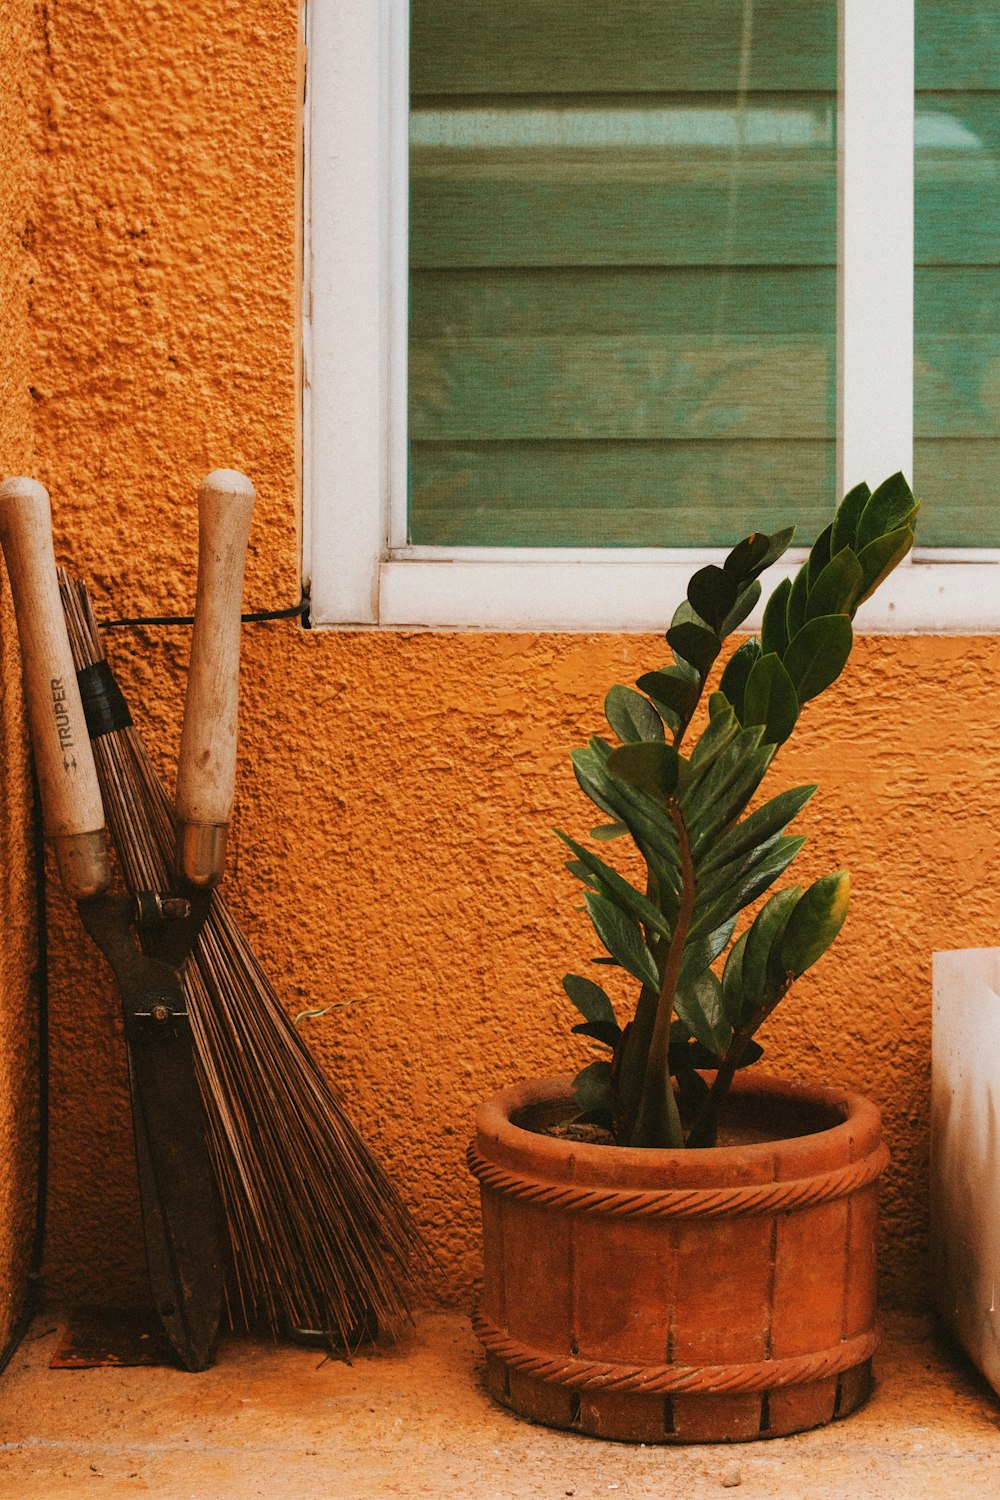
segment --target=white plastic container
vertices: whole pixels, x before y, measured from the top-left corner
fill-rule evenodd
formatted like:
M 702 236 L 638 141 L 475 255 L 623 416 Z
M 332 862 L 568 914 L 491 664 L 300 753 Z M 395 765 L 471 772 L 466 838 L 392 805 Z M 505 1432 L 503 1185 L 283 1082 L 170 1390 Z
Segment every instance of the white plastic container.
M 1000 1079 L 1000 948 L 937 953 L 933 955 L 932 1093 L 931 1102 L 931 1286 L 939 1312 L 993 1388 L 1000 1392 Z

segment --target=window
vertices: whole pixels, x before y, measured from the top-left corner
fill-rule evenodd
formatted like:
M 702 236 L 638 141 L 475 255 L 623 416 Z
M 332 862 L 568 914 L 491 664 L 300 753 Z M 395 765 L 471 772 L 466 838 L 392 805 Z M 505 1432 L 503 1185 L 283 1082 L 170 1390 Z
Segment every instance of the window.
M 994 0 L 919 0 L 916 7 L 914 483 L 926 500 L 925 541 L 943 548 L 1000 544 L 1000 508 L 997 504 L 1000 469 L 1000 10 Z
M 1000 434 L 995 299 L 996 94 L 997 23 L 986 0 L 917 0 L 917 103 L 914 109 L 914 0 L 697 0 L 629 11 L 686 19 L 684 44 L 659 50 L 674 72 L 662 79 L 654 45 L 585 48 L 593 73 L 567 101 L 569 73 L 551 74 L 522 46 L 520 79 L 490 83 L 491 48 L 438 45 L 422 0 L 414 23 L 412 128 L 409 107 L 409 7 L 404 0 L 325 0 L 311 8 L 309 70 L 310 213 L 306 358 L 306 552 L 316 624 L 555 629 L 662 628 L 692 569 L 734 534 L 723 491 L 750 494 L 745 525 L 770 523 L 760 498 L 771 492 L 783 520 L 801 468 L 801 494 L 830 504 L 860 477 L 876 481 L 900 466 L 925 488 L 931 541 L 858 616 L 861 629 L 973 629 L 1000 624 L 995 523 L 985 486 Z M 550 12 L 604 15 L 612 40 L 628 11 L 570 0 L 436 0 L 435 26 L 461 11 L 507 27 Z M 714 212 L 697 245 L 672 257 L 661 204 L 628 196 L 638 177 L 660 182 L 665 171 Z M 516 215 L 532 195 L 543 207 L 554 182 L 566 210 L 559 233 L 519 248 Z M 590 241 L 591 264 L 573 265 L 571 222 L 603 196 L 610 229 Z M 413 137 L 412 378 L 408 381 L 408 184 L 410 132 Z M 610 362 L 626 399 L 614 404 L 588 376 L 588 361 Z M 917 155 L 917 439 L 914 445 L 914 119 Z M 487 180 L 492 172 L 508 194 L 490 216 Z M 445 67 L 465 68 L 461 94 L 450 93 Z M 664 512 L 664 495 L 693 493 L 694 503 Z M 805 541 L 821 522 L 808 509 L 799 516 Z M 789 386 L 782 353 L 795 356 L 796 385 Z M 626 220 L 633 249 L 615 259 Z M 735 399 L 750 378 L 755 400 Z
M 733 545 L 753 524 L 777 530 L 796 514 L 807 545 L 825 525 L 835 487 L 837 262 L 837 0 L 758 6 L 738 0 L 642 0 L 625 12 L 602 0 L 411 0 L 409 541 L 438 545 L 655 546 Z

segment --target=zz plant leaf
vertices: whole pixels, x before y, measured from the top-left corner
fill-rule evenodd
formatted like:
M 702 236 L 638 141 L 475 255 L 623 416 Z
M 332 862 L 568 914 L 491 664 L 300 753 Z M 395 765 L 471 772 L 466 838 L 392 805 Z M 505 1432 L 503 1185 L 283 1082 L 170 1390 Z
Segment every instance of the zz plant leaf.
M 609 692 L 605 700 L 605 715 L 611 728 L 623 743 L 664 740 L 664 727 L 662 719 L 650 701 L 642 693 L 616 684 Z
M 606 1125 L 618 1144 L 643 1147 L 711 1146 L 732 1078 L 762 1054 L 755 1035 L 799 978 L 821 959 L 845 922 L 850 881 L 844 870 L 822 876 L 807 888 L 779 882 L 806 840 L 790 828 L 817 788 L 797 786 L 762 799 L 757 793 L 779 750 L 800 727 L 807 706 L 836 682 L 851 657 L 854 612 L 904 558 L 912 543 L 919 507 L 900 473 L 872 490 L 864 483 L 851 490 L 801 566 L 774 589 L 763 611 L 762 637 L 726 643 L 758 602 L 761 576 L 788 548 L 794 532 L 752 533 L 732 548 L 722 565 L 697 569 L 665 635 L 673 659 L 608 692 L 604 712 L 619 745 L 597 737 L 571 755 L 577 783 L 604 818 L 589 835 L 602 846 L 627 834 L 627 864 L 621 871 L 564 833 L 589 918 L 606 955 L 591 961 L 618 967 L 638 985 L 634 1013 L 620 1022 L 604 987 L 582 973 L 566 974 L 563 988 L 579 1015 L 574 1032 L 612 1055 L 589 1063 L 574 1082 L 582 1118 Z
M 848 872 L 841 871 L 820 878 L 803 895 L 792 912 L 782 937 L 780 948 L 781 969 L 798 978 L 823 955 L 840 931 L 847 914 L 850 881 Z
M 745 689 L 743 721 L 747 725 L 762 725 L 765 744 L 781 745 L 790 735 L 798 718 L 799 702 L 795 685 L 779 655 L 768 653 L 760 657 L 751 669 Z
M 567 974 L 563 980 L 563 987 L 568 997 L 588 1022 L 598 1022 L 615 1023 L 615 1015 L 611 1002 L 604 990 L 598 985 L 585 977 L 574 974 Z
M 714 632 L 718 632 L 734 607 L 739 591 L 739 584 L 734 574 L 714 565 L 701 569 L 692 576 L 687 589 L 687 598 L 693 609 Z

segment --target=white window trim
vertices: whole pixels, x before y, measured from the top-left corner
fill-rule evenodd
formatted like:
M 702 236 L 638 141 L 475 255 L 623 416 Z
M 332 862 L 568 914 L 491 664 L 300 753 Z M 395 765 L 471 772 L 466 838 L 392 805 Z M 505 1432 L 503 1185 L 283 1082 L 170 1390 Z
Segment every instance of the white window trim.
M 312 0 L 307 12 L 306 243 L 304 330 L 305 575 L 312 592 L 312 623 L 319 627 L 647 632 L 664 627 L 695 566 L 724 557 L 725 549 L 445 548 L 406 546 L 407 474 L 406 415 L 407 327 L 408 0 Z M 838 402 L 838 491 L 900 469 L 912 474 L 913 0 L 841 0 L 839 397 Z M 858 613 L 858 630 L 891 633 L 968 633 L 1000 629 L 1000 549 L 919 549 Z

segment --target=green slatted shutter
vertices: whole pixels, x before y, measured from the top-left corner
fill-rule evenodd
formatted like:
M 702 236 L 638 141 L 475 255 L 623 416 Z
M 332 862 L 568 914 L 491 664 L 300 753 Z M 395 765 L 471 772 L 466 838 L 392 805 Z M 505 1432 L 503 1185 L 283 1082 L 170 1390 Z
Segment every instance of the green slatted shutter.
M 798 520 L 804 541 L 824 526 L 835 500 L 837 240 L 836 128 L 837 0 L 729 0 L 413 0 L 411 15 L 409 534 L 415 544 L 513 546 L 682 546 L 730 543 L 747 529 Z
M 1000 466 L 1000 10 L 996 0 L 918 0 L 916 11 L 916 82 L 914 488 L 926 502 L 922 519 L 923 540 L 927 545 L 1000 546 L 1000 507 L 996 504 Z

